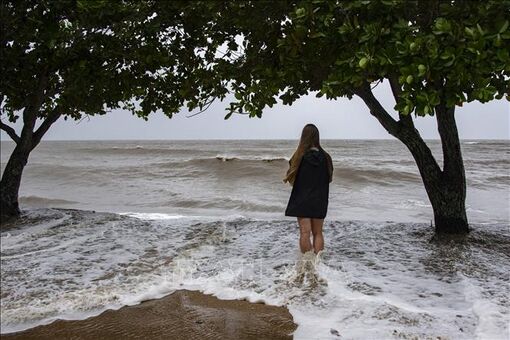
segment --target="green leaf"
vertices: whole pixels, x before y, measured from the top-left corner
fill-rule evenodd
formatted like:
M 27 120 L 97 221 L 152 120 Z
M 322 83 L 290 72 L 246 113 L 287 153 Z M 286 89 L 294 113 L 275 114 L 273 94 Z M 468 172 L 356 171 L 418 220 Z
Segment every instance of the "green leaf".
M 368 63 L 368 59 L 365 57 L 364 57 L 360 59 L 359 64 L 359 68 L 360 66 L 363 70 L 364 69 L 366 68 Z
M 509 22 L 510 21 L 506 20 L 500 29 L 499 32 L 501 34 L 506 31 L 509 25 Z
M 445 67 L 449 67 L 452 66 L 455 60 L 455 58 L 452 58 L 451 60 L 444 64 Z
M 497 34 L 496 39 L 494 42 L 494 44 L 496 47 L 500 47 L 502 44 L 501 34 Z
M 442 34 L 450 32 L 451 28 L 451 24 L 450 23 L 447 19 L 443 18 L 437 18 L 434 27 L 435 27 L 435 31 L 434 29 L 433 33 L 438 34 Z
M 476 23 L 478 24 L 476 25 L 478 30 L 480 34 L 481 35 L 483 36 L 485 32 L 484 31 L 480 25 L 481 24 Z
M 422 76 L 426 73 L 427 69 L 425 65 L 421 64 L 419 65 L 418 66 L 419 75 Z
M 306 11 L 305 8 L 297 8 L 295 12 L 296 16 L 296 18 L 301 18 L 305 16 L 306 15 Z
M 467 27 L 465 27 L 465 32 L 469 35 L 473 37 L 474 36 L 474 32 L 471 28 Z
M 314 39 L 312 38 L 326 37 L 326 34 L 325 34 L 321 32 L 317 32 L 317 33 L 312 34 L 311 33 L 310 38 Z

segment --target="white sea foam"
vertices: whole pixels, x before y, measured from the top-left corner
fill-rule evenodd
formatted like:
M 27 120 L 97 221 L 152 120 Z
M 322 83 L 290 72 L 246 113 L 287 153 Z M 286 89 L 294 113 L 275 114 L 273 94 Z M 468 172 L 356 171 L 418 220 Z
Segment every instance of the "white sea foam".
M 267 162 L 280 161 L 289 161 L 290 157 L 286 156 L 282 156 L 280 157 L 272 155 L 241 155 L 243 154 L 236 155 L 216 154 L 215 159 L 223 161 L 241 160 L 252 161 L 263 161 Z
M 472 232 L 473 241 L 467 244 L 439 244 L 430 242 L 431 230 L 427 225 L 409 224 L 328 221 L 325 226 L 326 249 L 318 259 L 312 253 L 301 256 L 297 248 L 297 230 L 294 221 L 254 219 L 241 216 L 213 217 L 169 217 L 165 215 L 123 215 L 66 210 L 37 210 L 28 217 L 28 227 L 1 232 L 2 290 L 1 308 L 2 332 L 7 333 L 50 322 L 56 318 L 79 319 L 98 314 L 108 308 L 116 309 L 148 299 L 161 297 L 178 289 L 191 289 L 213 294 L 222 299 L 245 299 L 249 301 L 288 306 L 298 326 L 295 339 L 316 339 L 343 338 L 354 339 L 377 338 L 449 338 L 502 339 L 508 334 L 509 308 L 507 274 L 510 269 L 507 251 L 509 241 L 508 226 L 484 226 L 483 229 L 494 228 L 493 233 Z
M 509 316 L 510 310 L 507 306 L 502 306 L 484 297 L 484 292 L 475 281 L 467 277 L 463 277 L 464 291 L 466 298 L 471 304 L 471 309 L 478 319 L 475 334 L 478 339 L 503 340 L 508 339 L 510 334 Z M 510 291 L 509 287 L 510 283 L 506 281 L 506 287 L 500 287 L 508 293 Z
M 150 220 L 170 220 L 184 218 L 187 216 L 177 214 L 173 215 L 172 214 L 154 213 L 141 213 L 129 212 L 120 213 L 120 214 L 141 219 Z

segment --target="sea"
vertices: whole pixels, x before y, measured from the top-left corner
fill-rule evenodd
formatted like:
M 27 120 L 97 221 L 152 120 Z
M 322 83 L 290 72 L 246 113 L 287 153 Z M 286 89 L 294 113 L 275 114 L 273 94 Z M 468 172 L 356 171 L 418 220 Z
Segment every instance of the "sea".
M 198 290 L 225 299 L 238 299 L 287 306 L 298 326 L 294 339 L 510 339 L 510 141 L 466 140 L 461 141 L 467 180 L 467 214 L 472 229 L 466 238 L 434 238 L 432 209 L 413 158 L 404 145 L 395 140 L 322 140 L 322 146 L 333 158 L 334 172 L 330 190 L 328 212 L 324 225 L 325 250 L 317 255 L 300 253 L 298 247 L 299 230 L 295 219 L 284 215 L 291 189 L 283 180 L 291 156 L 297 145 L 297 140 L 132 140 L 128 141 L 43 141 L 32 153 L 24 172 L 20 190 L 21 220 L 1 228 L 1 333 L 10 333 L 61 319 L 82 319 L 113 309 L 166 295 L 178 289 Z M 3 140 L 1 145 L 1 173 L 15 144 Z M 442 161 L 440 141 L 427 141 L 440 166 Z

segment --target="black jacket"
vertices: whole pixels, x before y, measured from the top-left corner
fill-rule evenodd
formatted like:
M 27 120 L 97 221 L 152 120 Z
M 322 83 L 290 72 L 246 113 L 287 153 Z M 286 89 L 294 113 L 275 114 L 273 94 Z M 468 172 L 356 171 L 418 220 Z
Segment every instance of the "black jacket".
M 328 159 L 324 152 L 320 149 L 309 149 L 303 156 L 297 172 L 285 214 L 287 216 L 316 218 L 325 218 L 327 211 L 329 195 L 329 188 L 330 176 L 328 168 Z

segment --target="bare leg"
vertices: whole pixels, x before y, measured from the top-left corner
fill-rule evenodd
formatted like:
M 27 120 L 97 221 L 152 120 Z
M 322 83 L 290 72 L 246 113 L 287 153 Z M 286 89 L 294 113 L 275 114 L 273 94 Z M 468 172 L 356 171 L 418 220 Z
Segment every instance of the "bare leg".
M 324 219 L 311 218 L 311 225 L 313 236 L 313 245 L 314 251 L 316 254 L 320 251 L 324 249 L 324 240 L 322 231 L 324 220 Z
M 312 223 L 310 218 L 304 218 L 299 217 L 297 218 L 300 228 L 300 249 L 302 253 L 312 250 L 312 245 L 310 240 Z

